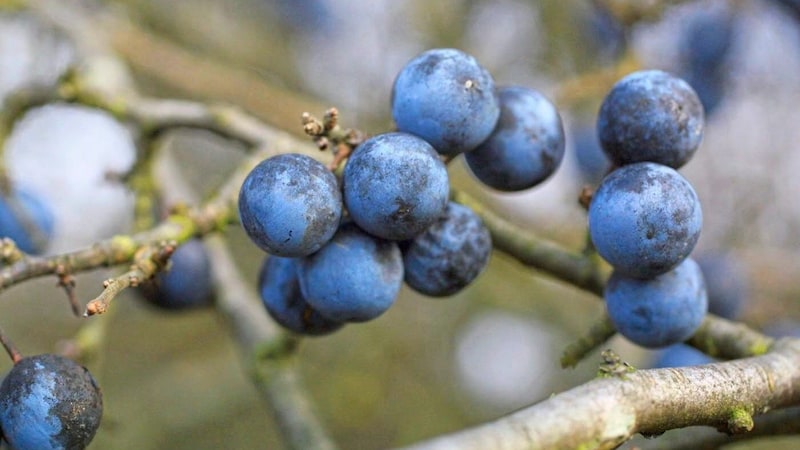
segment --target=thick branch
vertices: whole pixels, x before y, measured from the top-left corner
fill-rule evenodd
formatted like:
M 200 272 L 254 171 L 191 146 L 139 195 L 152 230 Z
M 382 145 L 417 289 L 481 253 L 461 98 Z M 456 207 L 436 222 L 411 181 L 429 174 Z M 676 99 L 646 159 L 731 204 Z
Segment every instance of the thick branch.
M 266 400 L 290 448 L 301 450 L 322 450 L 336 448 L 312 410 L 312 404 L 306 396 L 295 369 L 294 351 L 298 341 L 280 330 L 268 317 L 257 296 L 249 285 L 243 280 L 225 243 L 219 236 L 210 236 L 205 240 L 213 263 L 213 278 L 217 288 L 217 307 L 227 320 L 238 343 L 258 391 Z
M 636 433 L 657 434 L 666 430 L 694 425 L 707 425 L 737 432 L 746 431 L 740 428 L 749 416 L 800 403 L 800 340 L 784 340 L 777 343 L 769 354 L 753 358 L 701 366 L 637 371 L 620 378 L 607 378 L 595 380 L 555 396 L 545 401 L 490 423 L 408 447 L 415 450 L 520 449 L 537 449 L 614 448 Z

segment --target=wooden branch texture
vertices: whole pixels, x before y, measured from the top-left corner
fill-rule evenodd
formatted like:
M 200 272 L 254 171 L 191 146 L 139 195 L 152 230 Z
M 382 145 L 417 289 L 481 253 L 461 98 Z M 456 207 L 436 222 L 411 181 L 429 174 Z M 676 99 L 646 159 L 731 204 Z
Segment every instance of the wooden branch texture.
M 708 425 L 733 433 L 747 432 L 752 426 L 752 415 L 800 403 L 800 343 L 793 340 L 783 340 L 776 344 L 773 351 L 763 356 L 701 366 L 680 368 L 641 370 L 619 377 L 598 379 L 572 389 L 540 403 L 490 423 L 433 439 L 407 448 L 416 450 L 603 449 L 616 448 L 636 433 L 657 434 L 665 430 L 693 425 Z

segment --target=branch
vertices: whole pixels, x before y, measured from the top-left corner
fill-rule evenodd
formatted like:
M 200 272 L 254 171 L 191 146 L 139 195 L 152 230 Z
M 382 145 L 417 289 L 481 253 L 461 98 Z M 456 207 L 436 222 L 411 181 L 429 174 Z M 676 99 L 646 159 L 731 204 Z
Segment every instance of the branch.
M 562 368 L 574 368 L 583 358 L 613 337 L 616 333 L 616 329 L 607 314 L 603 313 L 602 317 L 594 323 L 593 323 L 588 332 L 572 343 L 565 349 L 561 358 L 560 363 Z
M 237 218 L 236 209 L 239 189 L 244 179 L 251 169 L 268 155 L 278 152 L 286 152 L 285 140 L 276 139 L 269 152 L 259 152 L 244 161 L 231 177 L 220 189 L 217 196 L 201 206 L 189 208 L 184 214 L 173 214 L 152 229 L 131 235 L 120 235 L 77 251 L 44 257 L 26 255 L 15 263 L 0 269 L 0 290 L 36 277 L 55 274 L 65 271 L 73 274 L 102 267 L 109 267 L 132 262 L 139 249 L 167 241 L 173 241 L 180 244 L 194 236 L 202 236 L 214 231 L 220 231 Z
M 651 449 L 690 450 L 717 449 L 726 444 L 765 437 L 772 437 L 780 435 L 794 435 L 800 433 L 800 407 L 793 407 L 782 410 L 776 410 L 755 418 L 752 432 L 744 434 L 729 435 L 707 428 L 691 428 L 669 433 L 658 439 L 637 440 L 636 447 L 642 450 Z
M 655 435 L 670 429 L 696 425 L 707 425 L 735 433 L 747 431 L 752 428 L 752 416 L 800 403 L 800 340 L 788 339 L 777 342 L 770 354 L 748 359 L 684 368 L 640 370 L 620 378 L 605 378 L 595 380 L 555 396 L 545 401 L 495 421 L 408 447 L 415 450 L 488 449 L 566 449 L 583 448 L 610 449 L 620 445 L 636 433 Z
M 336 448 L 312 410 L 311 403 L 305 394 L 297 374 L 294 354 L 298 343 L 296 339 L 281 331 L 268 317 L 259 299 L 250 286 L 240 275 L 230 252 L 220 236 L 208 236 L 205 241 L 213 262 L 212 275 L 217 288 L 217 308 L 225 317 L 230 325 L 254 384 L 269 406 L 290 448 L 300 450 L 325 450 Z

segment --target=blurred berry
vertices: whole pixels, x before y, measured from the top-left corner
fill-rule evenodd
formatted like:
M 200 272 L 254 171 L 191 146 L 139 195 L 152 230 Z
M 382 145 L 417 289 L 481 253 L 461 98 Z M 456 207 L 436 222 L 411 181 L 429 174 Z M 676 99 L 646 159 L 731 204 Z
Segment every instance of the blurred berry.
M 168 271 L 159 273 L 153 281 L 141 285 L 146 299 L 155 305 L 165 309 L 176 310 L 182 310 L 210 306 L 213 302 L 214 295 L 211 279 L 211 267 L 209 257 L 204 243 L 198 239 L 192 239 L 179 246 L 170 258 L 170 265 Z

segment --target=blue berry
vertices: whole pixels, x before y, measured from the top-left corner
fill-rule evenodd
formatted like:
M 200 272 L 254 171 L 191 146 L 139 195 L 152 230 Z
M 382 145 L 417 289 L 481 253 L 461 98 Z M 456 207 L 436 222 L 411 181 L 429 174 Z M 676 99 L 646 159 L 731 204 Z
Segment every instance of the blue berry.
M 727 8 L 700 9 L 691 16 L 685 33 L 681 42 L 681 52 L 683 59 L 683 78 L 690 84 L 697 94 L 703 105 L 706 115 L 710 115 L 716 108 L 720 102 L 724 93 L 726 76 L 728 71 L 725 65 L 725 61 L 733 42 L 734 25 L 732 12 Z
M 666 368 L 681 367 L 701 365 L 714 362 L 714 359 L 693 347 L 685 344 L 675 344 L 665 348 L 657 353 L 656 358 L 652 366 L 654 368 Z
M 480 66 L 474 57 L 456 49 L 433 49 L 425 52 L 412 59 L 399 73 L 394 83 L 392 94 L 392 114 L 399 131 L 411 133 L 426 140 L 441 154 L 454 155 L 474 149 L 490 135 L 500 115 L 500 108 L 493 79 L 487 70 Z
M 691 15 L 681 45 L 681 52 L 686 64 L 691 67 L 700 68 L 714 68 L 722 65 L 727 56 L 732 45 L 734 28 L 733 15 L 727 7 L 708 9 L 699 9 Z
M 306 302 L 301 292 L 298 277 L 299 259 L 270 256 L 264 262 L 260 271 L 258 283 L 262 300 L 269 315 L 279 324 L 289 330 L 299 334 L 314 336 L 328 334 L 341 328 L 343 323 L 330 320 L 322 316 Z
M 618 332 L 636 344 L 647 348 L 659 348 L 682 342 L 692 336 L 702 322 L 707 312 L 707 298 L 701 271 L 699 267 L 690 257 L 671 271 L 647 280 L 629 278 L 615 271 L 608 281 L 604 294 L 608 313 Z
M 627 46 L 625 27 L 608 9 L 604 4 L 597 2 L 591 2 L 591 10 L 581 23 L 581 40 L 578 44 L 587 52 L 607 64 L 618 60 L 625 50 Z
M 396 242 L 384 240 L 367 234 L 351 223 L 342 226 L 331 241 L 318 252 L 303 259 L 300 265 L 299 278 L 301 291 L 307 302 L 324 317 L 337 322 L 361 322 L 373 319 L 385 312 L 394 302 L 401 286 L 403 278 L 402 256 Z
M 608 158 L 603 151 L 600 145 L 595 126 L 577 125 L 570 134 L 572 141 L 575 159 L 583 179 L 587 182 L 593 184 L 598 184 L 609 172 L 611 168 L 611 164 Z
M 0 425 L 4 437 L 13 449 L 20 450 L 50 450 L 83 449 L 89 444 L 99 426 L 103 408 L 101 392 L 94 379 L 86 369 L 73 361 L 57 355 L 45 354 L 22 359 L 16 363 L 0 385 Z
M 773 0 L 778 4 L 783 7 L 784 7 L 787 14 L 792 14 L 796 19 L 800 20 L 800 0 Z
M 34 254 L 43 250 L 48 240 L 52 237 L 54 224 L 53 216 L 51 211 L 38 196 L 21 188 L 13 189 L 10 198 L 0 198 L 0 236 L 10 238 L 15 241 L 18 248 L 24 252 Z
M 337 229 L 342 213 L 342 198 L 335 176 L 322 164 L 308 156 L 297 154 L 282 154 L 263 161 L 251 171 L 241 187 L 238 204 L 241 222 L 248 236 L 263 250 L 273 255 L 291 257 L 305 256 L 316 251 L 329 241 Z
M 193 239 L 186 242 L 177 248 L 170 258 L 171 263 L 168 271 L 158 274 L 153 281 L 142 285 L 145 298 L 155 305 L 170 310 L 180 310 L 210 306 L 213 302 L 213 287 L 211 283 L 211 263 L 204 243 L 198 239 Z
M 636 72 L 625 77 L 615 84 L 602 103 L 598 116 L 597 129 L 602 147 L 611 160 L 618 165 L 649 161 L 677 168 L 683 166 L 692 156 L 701 142 L 704 124 L 704 114 L 702 104 L 691 86 L 683 80 L 663 71 L 651 70 Z
M 590 236 L 599 254 L 614 267 L 617 272 L 630 277 L 649 278 L 668 271 L 676 266 L 690 254 L 698 240 L 702 224 L 702 210 L 697 196 L 691 185 L 677 171 L 665 166 L 652 163 L 636 163 L 618 168 L 606 177 L 596 191 L 591 202 L 588 215 Z
M 405 281 L 411 288 L 423 294 L 436 297 L 453 295 L 469 284 L 481 273 L 488 263 L 492 248 L 490 234 L 479 217 L 468 207 L 451 202 L 443 216 L 423 233 L 405 244 L 403 250 Z
M 693 257 L 700 267 L 704 277 L 708 298 L 710 313 L 732 320 L 738 318 L 745 304 L 749 289 L 748 277 L 745 268 L 733 254 L 725 252 L 706 252 Z
M 430 145 L 418 137 L 404 133 L 387 133 L 370 138 L 357 147 L 350 157 L 344 170 L 343 181 L 344 201 L 351 216 L 358 226 L 371 234 L 385 239 L 400 240 L 412 238 L 423 231 L 442 215 L 447 205 L 449 193 L 449 182 L 446 168 Z
M 490 136 L 474 150 L 465 154 L 466 160 L 473 174 L 483 183 L 493 188 L 504 191 L 517 191 L 530 188 L 542 182 L 555 172 L 563 158 L 565 146 L 564 130 L 560 116 L 554 105 L 537 91 L 522 87 L 506 87 L 498 91 L 501 108 L 500 117 L 496 127 Z

